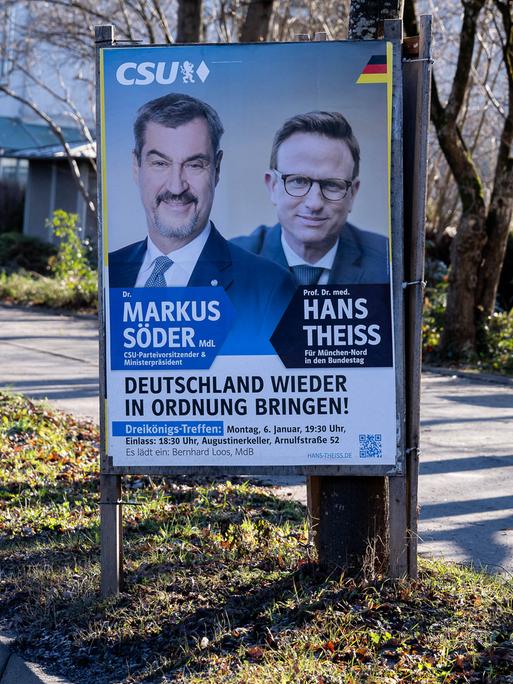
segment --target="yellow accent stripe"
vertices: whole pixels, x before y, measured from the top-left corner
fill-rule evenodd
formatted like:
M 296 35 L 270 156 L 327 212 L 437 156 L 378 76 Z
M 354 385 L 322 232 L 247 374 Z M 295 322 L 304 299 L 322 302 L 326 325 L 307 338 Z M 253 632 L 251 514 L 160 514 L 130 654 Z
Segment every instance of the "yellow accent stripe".
M 100 49 L 100 63 L 100 122 L 101 148 L 100 152 L 101 156 L 101 177 L 102 199 L 102 231 L 103 253 L 103 261 L 104 269 L 107 269 L 108 257 L 107 215 L 106 176 L 106 157 L 105 134 L 105 89 L 104 66 L 104 50 Z M 104 408 L 105 442 L 105 456 L 109 451 L 109 433 L 108 410 L 108 401 L 104 401 Z M 107 350 L 105 349 L 104 359 L 107 364 Z M 106 303 L 104 298 L 104 317 L 106 312 Z
M 106 168 L 105 121 L 105 88 L 104 65 L 104 52 L 103 48 L 100 52 L 100 119 L 101 123 L 100 127 L 101 135 L 101 171 L 102 193 L 102 226 L 103 248 L 103 264 L 107 268 L 108 250 L 107 209 L 106 176 Z
M 361 74 L 356 83 L 357 84 L 380 84 L 389 82 L 389 78 L 388 74 Z
M 387 54 L 387 97 L 388 123 L 387 127 L 388 161 L 388 193 L 389 245 L 389 254 L 390 264 L 392 261 L 391 246 L 392 228 L 391 193 L 391 177 L 392 155 L 392 108 L 393 80 L 392 76 L 393 70 L 393 46 L 392 42 L 387 42 L 386 46 Z

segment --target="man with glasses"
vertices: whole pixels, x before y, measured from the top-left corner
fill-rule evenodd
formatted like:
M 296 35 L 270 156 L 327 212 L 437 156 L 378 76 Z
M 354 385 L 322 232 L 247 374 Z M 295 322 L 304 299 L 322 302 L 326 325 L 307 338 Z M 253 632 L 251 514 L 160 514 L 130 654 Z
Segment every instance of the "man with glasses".
M 248 250 L 266 257 L 290 269 L 299 283 L 304 285 L 323 284 L 389 283 L 388 240 L 383 236 L 357 228 L 347 221 L 360 187 L 359 172 L 360 152 L 358 143 L 347 120 L 338 112 L 315 111 L 289 118 L 275 135 L 271 152 L 270 169 L 265 175 L 265 180 L 272 202 L 276 206 L 279 223 L 273 227 L 260 226 L 251 235 L 237 238 L 233 241 Z
M 222 155 L 220 140 L 224 131 L 217 112 L 208 104 L 185 94 L 171 93 L 146 103 L 139 109 L 134 126 L 135 145 L 132 157 L 133 174 L 146 215 L 147 237 L 109 254 L 109 284 L 110 288 L 189 286 L 224 287 L 238 314 L 231 334 L 234 342 L 244 348 L 243 339 L 258 349 L 270 351 L 269 338 L 295 290 L 295 281 L 286 270 L 267 260 L 256 256 L 226 241 L 210 221 L 210 214 L 219 177 Z

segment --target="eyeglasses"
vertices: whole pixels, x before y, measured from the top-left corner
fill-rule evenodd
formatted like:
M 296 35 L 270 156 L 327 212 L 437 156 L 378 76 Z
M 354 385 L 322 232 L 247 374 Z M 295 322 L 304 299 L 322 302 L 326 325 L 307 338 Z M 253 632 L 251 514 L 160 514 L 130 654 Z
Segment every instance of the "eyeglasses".
M 291 196 L 296 197 L 302 197 L 307 195 L 314 183 L 318 183 L 322 196 L 329 201 L 336 201 L 344 199 L 352 185 L 352 181 L 334 178 L 326 179 L 314 179 L 306 176 L 295 174 L 282 174 L 277 169 L 272 170 L 280 177 L 284 184 L 285 191 Z

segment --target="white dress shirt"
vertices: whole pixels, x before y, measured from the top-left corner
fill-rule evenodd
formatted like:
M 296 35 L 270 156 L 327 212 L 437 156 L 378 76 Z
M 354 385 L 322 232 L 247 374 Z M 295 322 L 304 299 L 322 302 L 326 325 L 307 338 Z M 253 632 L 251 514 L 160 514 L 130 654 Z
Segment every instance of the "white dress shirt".
M 163 254 L 153 242 L 149 236 L 147 240 L 147 250 L 137 277 L 135 287 L 144 287 L 148 279 L 153 272 L 155 260 L 161 256 L 166 256 L 174 262 L 167 270 L 164 275 L 167 286 L 182 287 L 187 286 L 191 277 L 193 270 L 210 234 L 211 227 L 209 222 L 203 231 L 195 238 L 190 242 L 184 246 L 167 254 Z
M 338 238 L 335 244 L 323 257 L 313 264 L 304 260 L 303 258 L 296 254 L 288 244 L 284 236 L 283 229 L 280 238 L 287 262 L 289 267 L 301 265 L 316 266 L 314 267 L 324 268 L 316 284 L 327 284 L 329 279 L 330 273 L 332 269 L 339 242 Z

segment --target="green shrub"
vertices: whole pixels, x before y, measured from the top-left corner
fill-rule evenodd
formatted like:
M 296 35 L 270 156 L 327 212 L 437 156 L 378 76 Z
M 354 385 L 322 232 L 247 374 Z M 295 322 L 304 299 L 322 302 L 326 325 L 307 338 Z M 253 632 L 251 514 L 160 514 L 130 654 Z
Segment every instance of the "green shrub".
M 439 261 L 431 260 L 427 260 L 426 264 L 425 275 L 427 286 L 425 291 L 422 327 L 423 351 L 423 358 L 424 362 L 433 363 L 437 363 L 437 354 L 441 339 L 441 334 L 443 329 L 447 296 L 448 280 L 447 268 Z
M 486 323 L 478 332 L 478 352 L 469 362 L 470 366 L 476 369 L 509 375 L 513 375 L 513 309 L 508 312 L 495 312 Z M 439 347 L 445 320 L 445 313 L 448 283 L 445 275 L 440 281 L 427 287 L 425 296 L 422 328 L 423 338 L 423 362 L 432 364 L 447 363 L 447 359 L 440 358 Z
M 0 272 L 0 300 L 28 306 L 44 306 L 57 309 L 80 310 L 80 309 L 97 310 L 97 280 L 95 271 L 91 271 L 89 275 L 74 284 L 67 280 L 44 276 L 34 273 L 30 274 L 20 272 L 9 275 Z
M 23 269 L 39 273 L 44 274 L 49 272 L 49 259 L 57 253 L 57 248 L 34 237 L 33 237 L 14 232 L 10 232 L 0 234 L 0 266 L 9 270 L 16 270 Z
M 495 312 L 490 318 L 487 323 L 480 331 L 480 340 L 479 363 L 478 365 L 484 369 L 504 374 L 513 374 L 513 309 L 509 312 Z
M 47 223 L 47 227 L 51 228 L 60 241 L 57 248 L 51 247 L 53 253 L 48 260 L 46 271 L 52 275 L 46 276 L 35 273 L 33 268 L 31 273 L 21 272 L 8 274 L 0 272 L 0 299 L 18 304 L 75 310 L 82 309 L 95 310 L 97 306 L 97 273 L 90 265 L 88 259 L 89 246 L 81 241 L 77 215 L 58 210 Z
M 499 306 L 504 310 L 510 310 L 513 306 L 513 231 L 510 231 L 507 241 L 506 250 L 499 283 L 497 297 Z
M 55 210 L 52 219 L 47 219 L 46 226 L 52 230 L 54 235 L 60 239 L 57 254 L 51 261 L 52 272 L 58 278 L 76 281 L 84 277 L 88 277 L 92 270 L 88 260 L 89 245 L 81 240 L 80 235 L 82 229 L 78 225 L 78 215 L 69 213 L 62 210 Z

